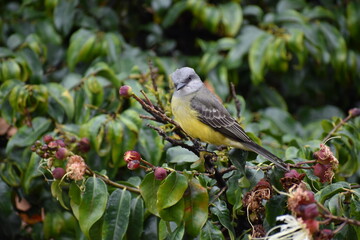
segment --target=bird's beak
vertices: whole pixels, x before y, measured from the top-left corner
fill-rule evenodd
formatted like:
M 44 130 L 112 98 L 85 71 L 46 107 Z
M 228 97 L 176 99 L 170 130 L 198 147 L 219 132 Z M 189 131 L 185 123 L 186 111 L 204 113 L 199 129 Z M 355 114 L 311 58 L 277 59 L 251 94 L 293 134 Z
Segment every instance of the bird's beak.
M 176 85 L 176 90 L 179 90 L 186 86 L 188 84 L 185 82 L 180 82 L 180 83 Z

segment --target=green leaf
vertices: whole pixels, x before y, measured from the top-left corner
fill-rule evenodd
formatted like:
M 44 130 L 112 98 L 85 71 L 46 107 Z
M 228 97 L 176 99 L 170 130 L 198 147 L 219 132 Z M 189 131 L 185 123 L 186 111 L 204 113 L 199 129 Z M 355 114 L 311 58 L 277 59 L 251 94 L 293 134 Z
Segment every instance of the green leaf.
M 68 121 L 72 120 L 74 116 L 74 102 L 73 98 L 68 90 L 63 87 L 62 85 L 55 83 L 50 83 L 46 85 L 50 96 L 60 105 L 66 114 Z
M 286 101 L 285 100 L 282 96 L 282 95 L 277 92 L 279 91 L 275 91 L 277 90 L 266 85 L 262 85 L 260 86 L 259 87 L 260 94 L 264 99 L 264 100 L 267 104 L 267 105 L 271 107 L 275 107 L 280 109 L 286 111 L 288 110 Z
M 137 197 L 132 199 L 131 205 L 131 209 L 129 223 L 127 231 L 127 238 L 133 240 L 137 240 L 141 239 L 141 236 L 143 232 L 144 220 L 144 204 L 143 200 L 140 195 Z
M 77 11 L 78 0 L 65 0 L 63 1 L 59 1 L 54 10 L 54 22 L 57 29 L 61 31 L 64 35 L 67 35 L 70 31 L 71 30 L 73 25 L 74 25 L 75 15 Z
M 101 218 L 105 210 L 108 197 L 107 188 L 106 184 L 100 178 L 89 177 L 85 184 L 85 191 L 82 198 L 79 208 L 79 220 L 80 228 L 87 238 L 90 238 L 89 232 L 91 227 Z
M 182 224 L 180 225 L 169 235 L 168 239 L 171 240 L 182 240 L 184 236 L 185 230 L 185 226 L 186 225 Z
M 167 12 L 163 20 L 162 25 L 165 28 L 167 28 L 172 25 L 181 14 L 181 13 L 185 11 L 187 7 L 187 5 L 186 1 L 179 1 L 181 2 L 177 2 L 171 6 L 171 7 Z
M 58 200 L 62 207 L 66 209 L 66 210 L 70 210 L 69 209 L 66 205 L 63 198 L 63 193 L 61 185 L 63 183 L 59 180 L 56 180 L 52 182 L 51 186 L 51 190 L 52 196 Z
M 200 158 L 192 152 L 180 146 L 176 146 L 174 147 L 168 148 L 166 152 L 166 158 L 168 163 L 175 163 L 180 164 L 185 162 L 189 162 L 192 163 L 198 160 Z
M 347 27 L 350 33 L 350 37 L 355 40 L 360 38 L 360 30 L 358 24 L 360 21 L 360 14 L 359 16 L 360 8 L 360 3 L 358 2 L 352 1 L 347 4 L 346 13 L 346 19 Z
M 346 182 L 338 182 L 329 185 L 325 187 L 316 193 L 315 196 L 316 200 L 323 204 L 326 200 L 330 198 L 334 195 L 340 192 L 347 191 L 346 189 L 351 189 L 350 184 Z
M 180 199 L 176 204 L 170 207 L 163 209 L 159 209 L 159 214 L 161 218 L 162 219 L 166 221 L 172 221 L 178 224 L 183 221 L 185 207 L 184 203 L 184 199 Z
M 269 201 L 268 200 L 265 207 L 266 213 L 265 212 L 266 220 L 270 226 L 271 227 L 276 225 L 276 217 L 284 214 L 285 212 L 286 207 L 285 207 L 287 199 L 287 197 L 283 195 L 275 195 L 277 196 L 273 196 Z
M 181 199 L 182 199 L 184 193 L 188 186 L 187 179 L 184 175 L 181 174 L 174 171 L 163 181 L 162 182 L 158 190 L 157 195 L 157 206 L 159 210 L 164 209 L 170 207 L 174 205 Z
M 87 62 L 91 61 L 95 57 L 102 51 L 102 46 L 97 38 L 96 34 L 92 31 L 83 29 L 80 29 L 72 35 L 70 39 L 70 45 L 67 51 L 67 55 L 66 60 L 70 70 L 74 70 L 77 63 L 83 61 Z
M 251 77 L 252 81 L 256 86 L 264 80 L 266 59 L 264 57 L 268 46 L 274 37 L 270 34 L 262 34 L 254 41 L 250 48 L 249 53 L 249 65 L 251 72 Z
M 131 196 L 129 192 L 125 189 L 121 190 L 117 188 L 110 196 L 108 201 L 104 216 L 104 220 L 102 230 L 102 239 L 122 239 L 125 235 L 129 222 L 129 218 L 131 209 Z
M 79 207 L 81 203 L 81 192 L 79 186 L 74 182 L 73 181 L 70 185 L 69 189 L 70 205 L 74 215 L 75 216 L 78 221 L 79 219 Z
M 120 87 L 122 83 L 119 78 L 118 78 L 114 72 L 107 63 L 103 62 L 97 62 L 87 70 L 86 74 L 86 77 L 90 77 L 94 75 L 103 77 L 110 81 L 114 86 L 114 87 L 118 88 Z
M 242 10 L 240 4 L 236 2 L 227 2 L 229 3 L 222 4 L 220 5 L 221 13 L 222 13 L 221 17 L 221 21 L 224 27 L 225 34 L 230 37 L 235 36 L 238 32 L 242 23 L 243 19 Z
M 205 225 L 202 229 L 200 235 L 200 240 L 219 240 L 219 239 L 223 240 L 225 239 L 220 229 L 209 220 L 208 220 Z
M 235 231 L 233 226 L 231 222 L 229 211 L 227 207 L 226 202 L 220 200 L 215 202 L 213 207 L 210 208 L 210 210 L 213 214 L 217 216 L 221 224 L 228 230 L 229 234 L 231 240 L 234 240 L 235 238 Z
M 145 202 L 146 207 L 149 212 L 157 216 L 159 216 L 157 205 L 157 192 L 160 186 L 161 182 L 161 181 L 155 179 L 154 174 L 152 171 L 151 173 L 147 174 L 140 185 L 140 191 L 143 198 Z
M 27 165 L 26 169 L 22 178 L 22 185 L 26 194 L 29 194 L 31 189 L 32 186 L 33 188 L 32 182 L 33 184 L 33 179 L 39 176 L 41 176 L 42 173 L 38 170 L 40 161 L 40 157 L 35 153 L 32 153 L 29 161 Z
M 194 178 L 189 181 L 189 187 L 184 194 L 185 208 L 184 220 L 185 222 L 185 229 L 188 234 L 195 237 L 199 234 L 201 229 L 206 222 L 208 217 L 208 205 L 209 197 L 206 188 L 200 185 L 199 181 Z
M 24 147 L 32 145 L 35 141 L 39 139 L 44 133 L 48 131 L 51 125 L 51 120 L 45 118 L 39 117 L 33 119 L 32 123 L 32 127 L 29 127 L 25 125 L 20 128 L 15 135 L 11 138 L 6 147 L 6 153 L 9 154 L 11 150 L 15 147 Z
M 22 174 L 21 168 L 19 166 L 16 162 L 12 162 L 4 163 L 6 162 L 1 162 L 0 165 L 0 176 L 3 181 L 8 185 L 16 188 L 20 187 L 21 180 L 20 178 Z

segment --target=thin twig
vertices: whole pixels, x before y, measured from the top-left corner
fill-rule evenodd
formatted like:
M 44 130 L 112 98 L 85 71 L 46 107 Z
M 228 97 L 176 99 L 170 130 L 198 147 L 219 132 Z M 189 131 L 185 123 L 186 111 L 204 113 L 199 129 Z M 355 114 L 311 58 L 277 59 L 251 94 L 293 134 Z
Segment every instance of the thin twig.
M 348 116 L 341 120 L 327 135 L 323 140 L 323 142 L 325 142 L 336 132 L 351 119 L 360 115 L 358 113 L 359 109 L 355 108 L 350 110 Z
M 97 173 L 93 171 L 87 166 L 86 171 L 88 175 L 95 176 L 98 178 L 102 179 L 106 184 L 113 186 L 117 188 L 120 188 L 128 190 L 135 193 L 140 193 L 140 190 L 137 188 L 132 187 L 128 186 L 118 183 L 112 181 L 108 178 L 107 177 Z
M 237 118 L 240 118 L 241 108 L 241 103 L 238 98 L 237 98 L 234 84 L 231 81 L 230 85 L 231 89 L 231 93 L 233 98 L 235 102 L 235 106 L 237 111 L 237 115 L 236 113 Z

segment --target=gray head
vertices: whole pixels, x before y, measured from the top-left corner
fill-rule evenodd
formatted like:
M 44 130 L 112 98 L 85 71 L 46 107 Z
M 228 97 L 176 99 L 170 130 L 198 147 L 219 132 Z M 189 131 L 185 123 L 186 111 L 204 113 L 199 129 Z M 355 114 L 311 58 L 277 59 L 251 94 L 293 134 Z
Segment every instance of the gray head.
M 172 80 L 174 83 L 176 90 L 176 91 L 180 91 L 185 94 L 188 94 L 196 91 L 200 89 L 203 85 L 203 84 L 200 78 L 192 68 L 187 67 L 183 67 L 183 68 L 178 69 L 170 75 Z

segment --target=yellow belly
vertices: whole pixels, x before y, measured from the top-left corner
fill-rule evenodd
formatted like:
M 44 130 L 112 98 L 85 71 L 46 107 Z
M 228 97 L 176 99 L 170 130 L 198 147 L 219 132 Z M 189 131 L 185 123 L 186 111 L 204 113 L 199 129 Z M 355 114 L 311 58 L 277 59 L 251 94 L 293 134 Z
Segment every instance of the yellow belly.
M 232 141 L 224 136 L 220 133 L 216 131 L 212 128 L 197 119 L 198 114 L 195 110 L 191 110 L 190 103 L 191 96 L 189 95 L 181 99 L 174 97 L 172 99 L 172 111 L 176 121 L 180 124 L 181 128 L 189 135 L 194 138 L 200 139 L 201 141 L 209 143 L 216 145 L 226 145 L 233 146 Z

